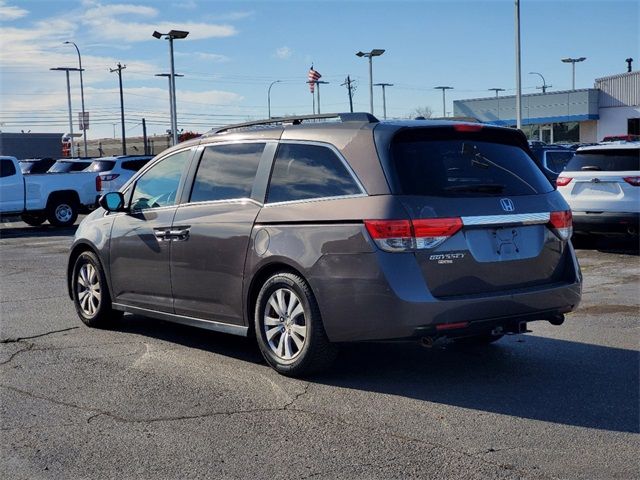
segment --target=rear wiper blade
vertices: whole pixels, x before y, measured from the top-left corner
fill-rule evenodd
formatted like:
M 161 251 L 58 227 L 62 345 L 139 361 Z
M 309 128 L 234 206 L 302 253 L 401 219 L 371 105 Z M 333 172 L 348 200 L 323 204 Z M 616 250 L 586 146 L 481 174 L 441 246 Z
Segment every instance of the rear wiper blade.
M 505 185 L 499 184 L 491 184 L 487 183 L 487 184 L 461 185 L 457 185 L 445 187 L 444 188 L 445 191 L 458 192 L 467 192 L 490 193 L 501 193 L 505 189 Z

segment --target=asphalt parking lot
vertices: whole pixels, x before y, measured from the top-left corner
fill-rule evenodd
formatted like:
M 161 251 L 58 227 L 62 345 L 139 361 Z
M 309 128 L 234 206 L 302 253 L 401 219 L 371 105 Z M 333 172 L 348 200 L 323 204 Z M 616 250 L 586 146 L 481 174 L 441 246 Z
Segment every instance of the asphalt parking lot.
M 0 228 L 0 477 L 10 479 L 71 478 L 167 478 L 367 478 L 639 478 L 639 338 L 640 258 L 634 245 L 606 242 L 577 250 L 585 278 L 583 304 L 560 328 L 541 322 L 530 324 L 531 334 L 508 337 L 489 347 L 464 350 L 448 348 L 427 349 L 414 344 L 361 344 L 345 346 L 333 370 L 306 381 L 284 378 L 266 366 L 250 340 L 129 315 L 113 330 L 91 330 L 80 323 L 65 290 L 66 253 L 75 229 L 32 228 L 17 222 Z

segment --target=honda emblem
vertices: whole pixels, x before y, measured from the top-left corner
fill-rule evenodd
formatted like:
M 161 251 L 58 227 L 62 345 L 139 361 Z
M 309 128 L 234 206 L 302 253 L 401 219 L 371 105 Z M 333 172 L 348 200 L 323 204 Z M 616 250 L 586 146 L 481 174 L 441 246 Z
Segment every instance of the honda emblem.
M 500 202 L 501 206 L 504 211 L 508 212 L 512 212 L 516 209 L 512 200 L 508 198 L 504 198 L 500 200 Z

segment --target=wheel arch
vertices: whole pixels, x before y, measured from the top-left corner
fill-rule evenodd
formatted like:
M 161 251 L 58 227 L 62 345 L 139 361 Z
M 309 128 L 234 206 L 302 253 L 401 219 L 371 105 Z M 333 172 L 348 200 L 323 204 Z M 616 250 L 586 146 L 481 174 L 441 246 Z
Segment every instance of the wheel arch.
M 87 242 L 82 241 L 72 246 L 69 256 L 67 267 L 67 288 L 69 297 L 73 300 L 72 279 L 73 269 L 78 258 L 83 253 L 89 251 L 95 255 L 105 275 L 110 296 L 112 291 L 110 283 L 110 277 L 106 269 L 105 269 L 103 260 L 100 255 L 97 248 L 93 245 Z
M 265 281 L 274 274 L 278 272 L 288 272 L 299 276 L 305 280 L 315 295 L 313 288 L 307 278 L 302 272 L 300 268 L 281 259 L 275 259 L 262 265 L 253 276 L 249 285 L 246 296 L 246 304 L 245 312 L 249 335 L 254 335 L 254 326 L 253 317 L 256 303 L 259 292 Z
M 68 198 L 76 205 L 80 205 L 80 200 L 78 192 L 74 190 L 62 190 L 56 191 L 49 193 L 47 200 L 47 207 L 49 207 L 54 200 Z

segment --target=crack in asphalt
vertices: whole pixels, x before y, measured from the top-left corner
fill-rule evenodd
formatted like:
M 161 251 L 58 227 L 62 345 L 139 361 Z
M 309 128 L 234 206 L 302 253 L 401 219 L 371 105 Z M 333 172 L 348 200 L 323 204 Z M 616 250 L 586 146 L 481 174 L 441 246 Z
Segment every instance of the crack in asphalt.
M 9 338 L 0 340 L 0 344 L 4 344 L 21 342 L 27 340 L 38 338 L 54 334 L 68 331 L 80 328 L 79 326 L 73 326 L 75 327 L 70 327 L 62 329 L 56 330 L 51 331 L 40 334 L 30 336 L 13 338 Z
M 36 344 L 30 343 L 25 346 L 25 347 L 18 350 L 17 351 L 10 355 L 8 359 L 2 362 L 0 362 L 0 366 L 5 365 L 11 362 L 16 357 L 20 354 L 27 351 L 31 351 L 35 345 Z

